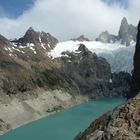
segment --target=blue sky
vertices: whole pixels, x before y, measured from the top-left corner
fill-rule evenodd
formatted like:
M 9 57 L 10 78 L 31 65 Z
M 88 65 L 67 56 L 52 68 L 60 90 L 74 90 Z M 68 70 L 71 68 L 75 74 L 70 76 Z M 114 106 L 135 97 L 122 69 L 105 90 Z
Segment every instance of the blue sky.
M 12 18 L 16 18 L 22 14 L 23 14 L 23 12 L 32 7 L 35 1 L 36 0 L 0 0 L 0 16 L 6 16 Z M 128 0 L 102 0 L 106 3 L 110 5 L 116 3 L 125 8 L 127 8 L 128 4 Z
M 1 16 L 7 16 L 13 18 L 15 18 L 22 14 L 24 11 L 32 7 L 35 1 L 36 0 L 0 0 L 0 9 L 4 15 L 1 14 Z

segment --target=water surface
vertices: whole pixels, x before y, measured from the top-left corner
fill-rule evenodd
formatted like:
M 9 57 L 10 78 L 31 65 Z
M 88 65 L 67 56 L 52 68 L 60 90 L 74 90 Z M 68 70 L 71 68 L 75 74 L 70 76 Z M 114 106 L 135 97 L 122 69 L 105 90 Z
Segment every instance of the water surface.
M 11 131 L 0 138 L 0 140 L 71 140 L 81 131 L 82 131 L 88 127 L 91 122 L 106 112 L 113 109 L 114 108 L 125 101 L 125 99 L 120 97 L 116 98 L 108 98 L 100 100 L 92 101 L 79 105 L 76 106 L 61 112 L 39 120 L 23 126 L 12 131 Z

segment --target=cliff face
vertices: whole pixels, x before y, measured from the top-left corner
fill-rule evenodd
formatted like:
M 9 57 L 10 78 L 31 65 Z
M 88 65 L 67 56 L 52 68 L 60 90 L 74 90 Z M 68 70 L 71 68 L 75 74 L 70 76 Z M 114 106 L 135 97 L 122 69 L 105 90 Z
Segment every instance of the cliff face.
M 64 52 L 63 54 L 65 55 L 61 58 L 62 65 L 62 69 L 67 76 L 72 79 L 72 80 L 77 86 L 81 94 L 86 94 L 93 98 L 95 98 L 103 96 L 108 96 L 106 88 L 107 83 L 108 84 L 111 77 L 111 73 L 110 66 L 104 58 L 99 57 L 98 58 L 96 54 L 91 52 L 87 49 L 85 45 L 81 44 L 80 43 L 77 53 Z M 106 95 L 105 92 L 105 90 L 106 91 Z M 102 93 L 103 91 L 104 93 Z
M 132 82 L 131 91 L 128 97 L 129 98 L 134 97 L 140 90 L 140 23 L 139 21 L 138 28 L 137 41 L 135 50 L 134 59 L 134 69 L 132 78 Z
M 103 58 L 98 56 L 87 49 L 85 45 L 81 44 L 80 43 L 78 50 L 75 52 L 63 52 L 63 56 L 61 58 L 61 68 L 67 77 L 69 77 L 77 88 L 80 94 L 90 96 L 90 98 L 94 98 L 109 97 L 121 95 L 125 96 L 128 92 L 130 85 L 131 78 L 130 74 L 123 72 L 121 72 L 117 74 L 113 73 L 112 75 L 109 63 Z

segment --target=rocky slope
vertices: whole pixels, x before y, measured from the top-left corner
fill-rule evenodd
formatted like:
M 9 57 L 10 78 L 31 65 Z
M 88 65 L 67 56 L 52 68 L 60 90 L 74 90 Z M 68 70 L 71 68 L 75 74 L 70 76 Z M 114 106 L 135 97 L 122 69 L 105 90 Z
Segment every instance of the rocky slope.
M 139 94 L 140 88 L 140 71 L 139 73 L 140 63 L 139 61 L 140 53 L 139 47 L 140 43 L 140 23 L 139 21 L 138 30 L 137 40 L 134 58 L 134 65 L 133 80 L 131 86 L 130 94 L 129 94 L 128 98 L 133 97 L 133 98 L 128 100 L 125 104 L 118 107 L 112 111 L 105 114 L 101 117 L 93 122 L 84 132 L 79 134 L 75 139 L 76 140 L 140 140 L 140 92 Z
M 131 99 L 124 104 L 116 108 L 112 111 L 105 114 L 94 122 L 82 133 L 81 133 L 73 140 L 140 140 L 140 116 L 139 118 L 140 112 L 140 94 L 138 95 L 132 99 Z

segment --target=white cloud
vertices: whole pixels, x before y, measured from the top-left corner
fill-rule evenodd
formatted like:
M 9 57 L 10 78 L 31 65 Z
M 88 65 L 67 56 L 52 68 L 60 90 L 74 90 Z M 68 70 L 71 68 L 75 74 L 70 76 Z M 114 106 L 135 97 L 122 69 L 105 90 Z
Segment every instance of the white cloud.
M 136 25 L 138 21 L 139 17 L 139 13 L 140 1 L 138 0 L 130 0 L 128 9 L 127 10 L 122 8 L 118 5 L 116 4 L 109 6 L 101 0 L 37 0 L 32 8 L 26 11 L 20 16 L 16 19 L 10 19 L 5 17 L 1 17 L 0 20 L 0 33 L 8 38 L 13 38 L 22 36 L 27 29 L 31 26 L 37 30 L 42 30 L 46 32 L 50 32 L 51 33 L 60 40 L 67 40 L 70 38 L 72 38 L 80 35 L 83 34 L 92 39 L 98 36 L 99 33 L 107 29 L 108 31 L 112 33 L 117 34 L 121 19 L 125 16 L 126 17 L 127 17 L 129 22 L 134 24 Z

